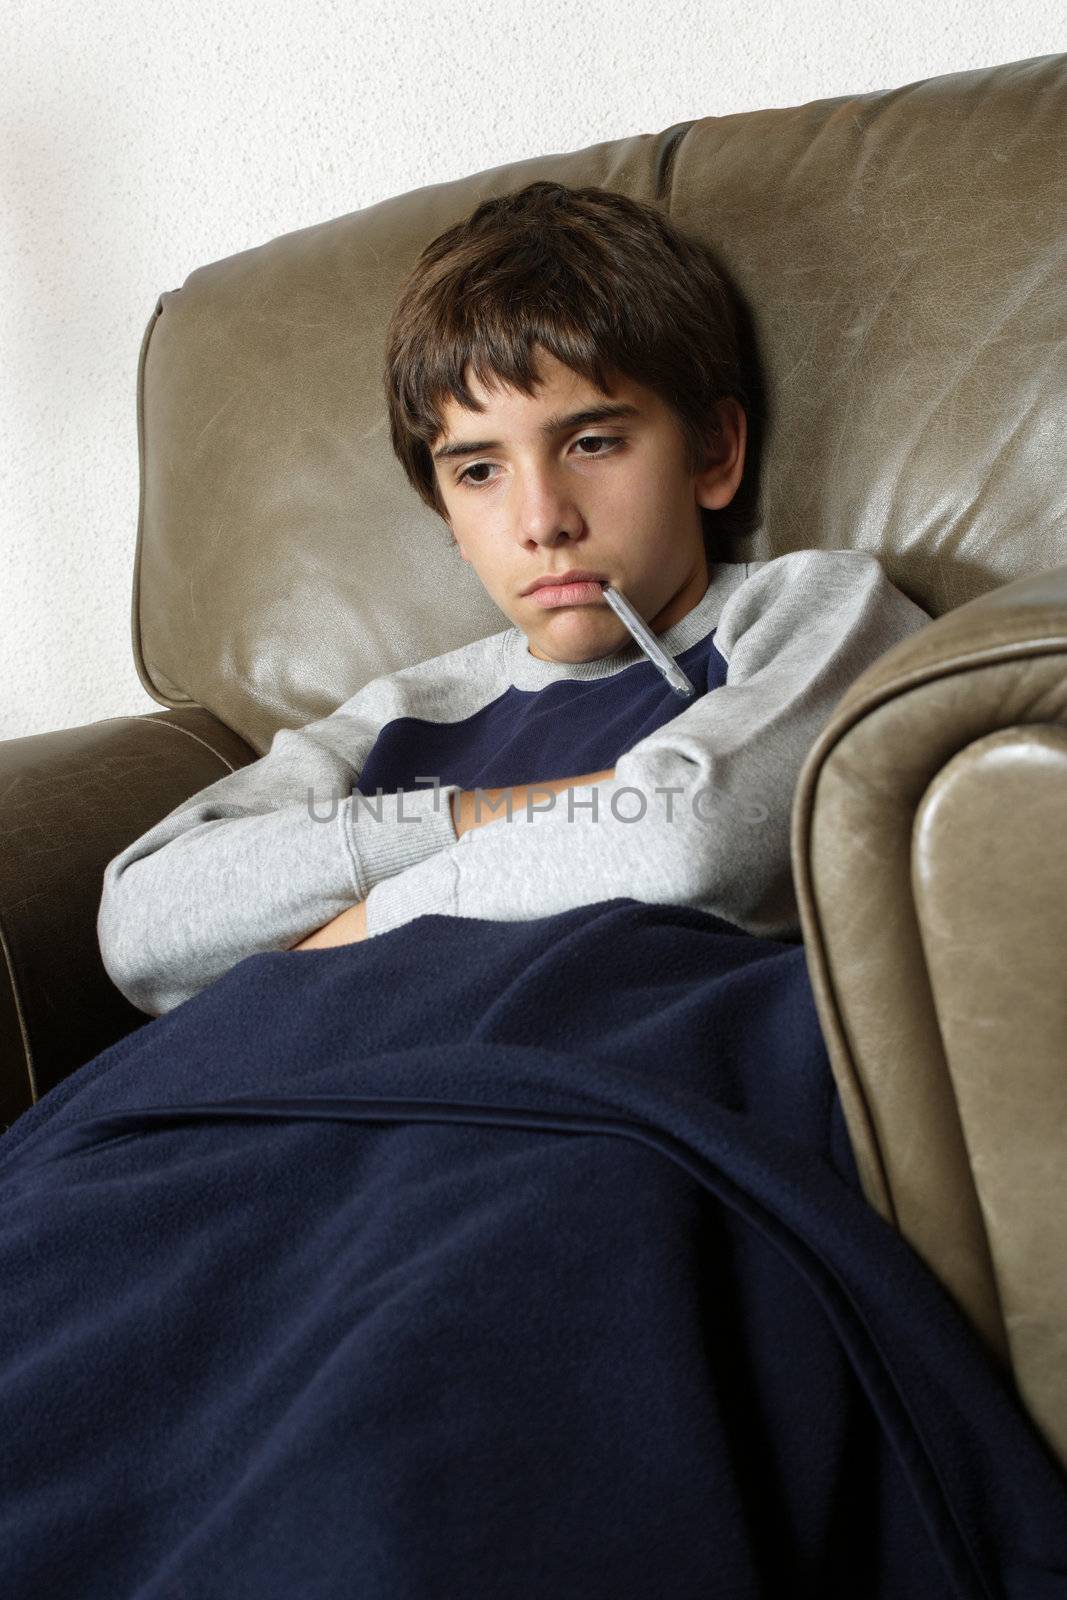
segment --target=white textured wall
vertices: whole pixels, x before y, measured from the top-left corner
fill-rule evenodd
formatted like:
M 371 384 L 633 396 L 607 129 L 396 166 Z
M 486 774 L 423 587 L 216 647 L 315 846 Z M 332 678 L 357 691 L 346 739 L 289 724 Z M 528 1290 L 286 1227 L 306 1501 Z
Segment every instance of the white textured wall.
M 479 6 L 462 0 L 230 0 L 0 0 L 0 163 L 0 739 L 160 709 L 141 687 L 131 659 L 130 604 L 138 503 L 135 382 L 140 340 L 159 291 L 178 287 L 194 267 L 399 193 L 507 162 L 665 127 L 680 120 L 888 88 L 926 77 L 1067 50 L 1052 1 L 878 0 L 723 3 L 718 0 L 496 0 Z

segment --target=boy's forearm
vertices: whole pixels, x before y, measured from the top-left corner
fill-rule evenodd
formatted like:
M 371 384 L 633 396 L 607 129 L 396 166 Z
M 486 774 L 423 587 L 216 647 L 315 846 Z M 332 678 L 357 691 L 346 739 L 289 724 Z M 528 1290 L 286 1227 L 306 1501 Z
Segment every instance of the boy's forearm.
M 596 772 L 534 783 L 470 791 L 455 791 L 451 798 L 452 815 L 457 838 L 470 829 L 498 820 L 509 820 L 521 811 L 525 811 L 529 794 L 533 805 L 542 804 L 547 793 L 557 794 L 563 790 L 581 784 L 590 784 L 615 778 L 615 768 Z

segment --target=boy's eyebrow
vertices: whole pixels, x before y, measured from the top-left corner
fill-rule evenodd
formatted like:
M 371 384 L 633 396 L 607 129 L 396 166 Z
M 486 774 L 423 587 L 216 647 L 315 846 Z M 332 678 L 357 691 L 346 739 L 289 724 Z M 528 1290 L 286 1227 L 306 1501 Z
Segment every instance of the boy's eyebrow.
M 590 408 L 567 414 L 559 414 L 549 417 L 541 426 L 539 432 L 544 437 L 550 437 L 555 433 L 565 431 L 578 426 L 632 417 L 641 415 L 640 408 L 632 403 L 618 402 Z M 501 448 L 500 441 L 482 440 L 478 441 L 460 441 L 442 446 L 433 452 L 433 460 L 451 459 L 482 451 Z

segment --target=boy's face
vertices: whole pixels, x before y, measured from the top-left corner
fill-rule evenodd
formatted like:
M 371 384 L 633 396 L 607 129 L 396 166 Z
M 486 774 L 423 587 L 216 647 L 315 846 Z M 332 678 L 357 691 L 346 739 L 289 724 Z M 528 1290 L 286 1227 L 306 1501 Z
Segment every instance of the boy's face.
M 539 578 L 575 570 L 595 573 L 619 588 L 655 633 L 661 633 L 698 604 L 709 582 L 699 509 L 724 507 L 733 497 L 742 476 L 746 435 L 744 407 L 732 399 L 719 404 L 725 432 L 704 469 L 696 476 L 687 471 L 682 432 L 675 416 L 656 393 L 618 374 L 607 396 L 541 348 L 537 368 L 541 381 L 532 398 L 516 390 L 484 387 L 468 373 L 469 388 L 485 410 L 466 410 L 450 397 L 443 410 L 444 432 L 432 445 L 440 497 L 463 559 L 470 562 L 490 597 L 527 637 L 529 653 L 543 660 L 570 663 L 598 659 L 632 643 L 631 635 L 603 597 L 579 605 L 573 596 L 546 607 L 526 591 Z M 633 414 L 603 420 L 565 421 L 569 416 L 608 405 L 635 407 Z M 458 443 L 465 448 L 455 457 L 440 454 Z

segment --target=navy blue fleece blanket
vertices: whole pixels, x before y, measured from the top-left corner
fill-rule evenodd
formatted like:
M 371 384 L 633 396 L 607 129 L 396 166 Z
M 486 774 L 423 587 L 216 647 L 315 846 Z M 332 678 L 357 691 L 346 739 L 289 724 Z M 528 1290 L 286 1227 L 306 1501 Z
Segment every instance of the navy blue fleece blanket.
M 618 898 L 528 923 L 500 923 L 430 915 L 356 946 L 252 955 L 199 995 L 83 1065 L 0 1137 L 0 1591 L 7 1600 L 543 1600 L 1012 1597 L 1067 1597 L 1067 1479 L 947 1293 L 862 1196 L 800 946 L 753 937 L 703 912 Z

